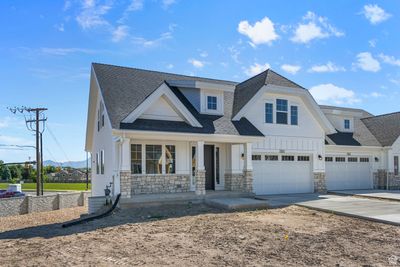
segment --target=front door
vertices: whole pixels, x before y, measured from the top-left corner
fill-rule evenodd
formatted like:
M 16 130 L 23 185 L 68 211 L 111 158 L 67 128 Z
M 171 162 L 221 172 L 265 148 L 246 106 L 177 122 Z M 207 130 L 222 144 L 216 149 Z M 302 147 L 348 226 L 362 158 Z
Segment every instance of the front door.
M 205 145 L 204 148 L 204 163 L 206 172 L 205 177 L 206 182 L 205 185 L 206 190 L 215 190 L 214 175 L 215 171 L 214 164 L 214 146 L 212 145 Z

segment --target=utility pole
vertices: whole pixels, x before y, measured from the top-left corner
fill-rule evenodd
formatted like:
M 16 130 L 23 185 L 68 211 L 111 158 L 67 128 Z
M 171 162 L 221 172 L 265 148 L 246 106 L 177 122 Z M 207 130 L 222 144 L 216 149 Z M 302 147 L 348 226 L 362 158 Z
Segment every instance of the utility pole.
M 48 119 L 44 116 L 43 112 L 47 110 L 47 108 L 35 108 L 21 107 L 19 108 L 16 107 L 12 108 L 7 108 L 15 114 L 17 111 L 21 113 L 28 112 L 29 116 L 25 116 L 25 120 L 28 130 L 35 132 L 36 142 L 36 172 L 37 170 L 36 179 L 36 192 L 37 196 L 43 195 L 43 189 L 42 182 L 43 176 L 42 171 L 43 167 L 42 158 L 42 134 L 45 129 L 45 123 Z M 40 121 L 43 125 L 41 130 L 40 128 Z M 34 118 L 32 117 L 32 113 L 34 113 Z
M 44 176 L 43 159 L 43 142 L 42 133 L 40 133 L 40 166 L 41 164 L 40 168 L 41 172 L 40 171 L 41 188 L 41 195 L 43 195 L 44 189 Z

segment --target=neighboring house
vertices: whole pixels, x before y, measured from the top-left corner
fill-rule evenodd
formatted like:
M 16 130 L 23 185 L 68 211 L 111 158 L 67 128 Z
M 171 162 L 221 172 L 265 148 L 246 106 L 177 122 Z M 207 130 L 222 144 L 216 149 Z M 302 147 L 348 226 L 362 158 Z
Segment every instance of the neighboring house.
M 400 113 L 374 116 L 364 110 L 317 105 L 309 91 L 271 70 L 265 71 L 241 83 L 158 72 L 96 63 L 92 65 L 86 139 L 86 151 L 92 152 L 92 196 L 102 196 L 106 186 L 112 184 L 113 194 L 121 193 L 123 199 L 133 198 L 136 194 L 193 192 L 198 195 L 207 194 L 206 190 L 223 190 L 262 194 L 304 193 L 346 189 L 364 189 L 387 185 L 400 187 L 399 165 L 400 147 Z
M 48 179 L 49 182 L 82 182 L 86 181 L 86 173 L 79 170 L 73 169 L 64 169 L 60 171 L 55 173 L 51 173 Z M 90 180 L 90 176 L 89 174 L 89 178 Z

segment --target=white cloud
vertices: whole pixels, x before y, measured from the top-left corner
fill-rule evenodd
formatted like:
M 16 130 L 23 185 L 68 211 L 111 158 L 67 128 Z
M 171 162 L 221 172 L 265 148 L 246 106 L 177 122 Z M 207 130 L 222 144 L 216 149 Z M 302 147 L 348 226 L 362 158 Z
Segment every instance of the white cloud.
M 239 58 L 240 52 L 238 49 L 233 46 L 229 47 L 228 46 L 228 50 L 230 53 L 231 57 L 235 62 L 239 64 L 240 62 Z
M 205 62 L 195 59 L 189 59 L 188 62 L 189 63 L 196 68 L 200 68 L 204 67 L 205 63 Z
M 370 95 L 370 96 L 376 98 L 381 97 L 385 96 L 384 95 L 378 92 L 372 92 Z
M 383 62 L 391 65 L 400 66 L 400 59 L 396 59 L 395 57 L 386 55 L 381 53 L 379 56 Z
M 173 64 L 169 64 L 165 67 L 168 69 L 170 69 L 174 68 L 174 65 Z
M 63 11 L 65 11 L 69 10 L 72 4 L 71 1 L 68 0 L 64 2 Z
M 376 39 L 372 39 L 368 41 L 370 47 L 375 48 L 376 46 L 377 40 Z
M 205 51 L 203 51 L 200 53 L 200 57 L 204 57 L 202 58 L 208 57 L 208 53 Z
M 273 41 L 277 40 L 279 37 L 275 31 L 274 24 L 268 17 L 264 17 L 261 21 L 257 21 L 254 25 L 250 25 L 247 20 L 240 22 L 238 26 L 238 32 L 250 38 L 251 42 L 249 43 L 253 46 L 256 46 L 260 44 L 266 44 L 271 45 Z
M 59 31 L 62 32 L 64 32 L 65 28 L 64 30 L 64 25 L 62 22 L 61 24 L 57 24 L 53 26 Z
M 86 0 L 82 2 L 82 8 L 80 12 L 76 18 L 76 20 L 82 29 L 86 30 L 100 26 L 104 26 L 109 25 L 108 21 L 103 18 L 104 14 L 105 16 L 111 8 L 111 5 L 107 4 L 101 5 L 96 5 L 96 3 L 92 0 Z
M 258 63 L 254 63 L 254 64 L 245 69 L 244 71 L 247 76 L 254 76 L 270 68 L 270 64 L 266 63 L 262 65 Z
M 322 84 L 314 86 L 309 90 L 310 92 L 319 104 L 329 104 L 340 105 L 347 104 L 351 105 L 361 101 L 356 96 L 355 92 L 341 87 L 336 86 L 330 83 L 326 84 Z
M 375 4 L 376 5 L 369 4 L 371 5 L 365 5 L 363 8 L 362 14 L 369 20 L 371 24 L 375 25 L 380 23 L 386 20 L 391 17 L 391 14 L 388 13 L 383 9 L 377 5 Z
M 162 5 L 164 9 L 166 9 L 170 7 L 172 5 L 176 3 L 176 0 L 162 0 Z
M 128 34 L 129 27 L 125 25 L 119 25 L 112 33 L 112 41 L 114 42 L 118 42 L 126 38 Z
M 301 66 L 297 65 L 283 64 L 282 66 L 281 64 L 281 69 L 288 73 L 293 74 L 293 75 L 297 73 L 301 68 Z
M 41 52 L 45 54 L 61 56 L 65 56 L 69 54 L 75 53 L 92 54 L 96 53 L 96 51 L 95 50 L 79 48 L 50 48 L 44 47 L 40 49 L 40 53 Z
M 378 61 L 368 52 L 362 52 L 357 55 L 357 63 L 355 63 L 356 66 L 361 69 L 365 71 L 373 72 L 377 72 L 381 69 L 379 61 Z
M 293 42 L 306 44 L 315 39 L 321 39 L 331 37 L 331 36 L 340 37 L 344 35 L 344 33 L 336 29 L 335 27 L 328 23 L 328 19 L 324 17 L 318 16 L 314 13 L 309 10 L 306 15 L 302 18 L 303 22 L 298 24 L 291 39 Z
M 142 10 L 143 8 L 143 0 L 132 0 L 126 11 L 129 12 L 129 11 L 133 11 Z
M 319 65 L 315 65 L 311 67 L 308 71 L 309 72 L 315 72 L 319 73 L 328 72 L 336 72 L 343 71 L 347 70 L 343 67 L 339 66 L 337 66 L 333 63 L 329 61 L 325 64 Z
M 388 80 L 394 84 L 399 85 L 400 85 L 400 79 L 395 79 L 391 78 L 393 79 Z
M 136 37 L 132 38 L 133 43 L 137 44 L 145 48 L 149 48 L 158 46 L 159 45 L 164 41 L 170 39 L 172 39 L 172 32 L 164 32 L 166 33 L 162 33 L 159 38 L 155 39 L 152 40 L 141 37 Z

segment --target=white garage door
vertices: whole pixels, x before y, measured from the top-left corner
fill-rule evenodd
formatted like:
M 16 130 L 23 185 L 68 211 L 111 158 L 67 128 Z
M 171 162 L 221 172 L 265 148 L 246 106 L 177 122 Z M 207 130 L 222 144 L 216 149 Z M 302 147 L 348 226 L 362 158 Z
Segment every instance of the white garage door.
M 326 156 L 326 182 L 328 190 L 336 190 L 359 189 L 370 189 L 373 187 L 372 168 L 371 162 L 369 157 L 359 157 L 353 156 L 349 157 L 339 156 Z
M 313 181 L 311 177 L 311 156 L 277 155 L 253 155 L 253 190 L 257 195 L 270 194 L 308 193 L 313 192 Z

